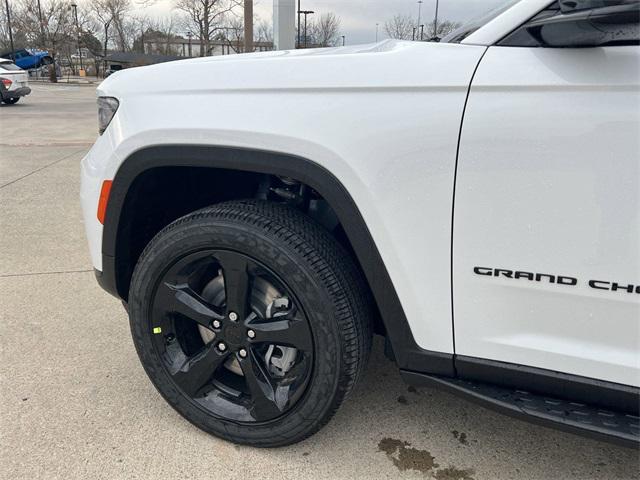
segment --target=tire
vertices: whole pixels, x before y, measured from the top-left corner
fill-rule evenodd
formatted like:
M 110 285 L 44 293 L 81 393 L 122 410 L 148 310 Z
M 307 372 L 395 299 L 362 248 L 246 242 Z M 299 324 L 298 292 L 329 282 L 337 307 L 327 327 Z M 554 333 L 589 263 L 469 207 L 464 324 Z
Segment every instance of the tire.
M 371 347 L 371 301 L 363 276 L 347 252 L 328 232 L 302 213 L 287 206 L 260 201 L 238 201 L 216 205 L 187 215 L 162 230 L 147 246 L 135 268 L 129 294 L 129 314 L 133 340 L 143 366 L 154 385 L 169 404 L 189 421 L 206 432 L 236 443 L 262 447 L 280 447 L 298 442 L 315 433 L 328 423 L 364 371 Z
M 3 103 L 10 105 L 14 104 L 18 102 L 20 97 L 17 97 L 13 98 L 9 98 L 3 99 Z

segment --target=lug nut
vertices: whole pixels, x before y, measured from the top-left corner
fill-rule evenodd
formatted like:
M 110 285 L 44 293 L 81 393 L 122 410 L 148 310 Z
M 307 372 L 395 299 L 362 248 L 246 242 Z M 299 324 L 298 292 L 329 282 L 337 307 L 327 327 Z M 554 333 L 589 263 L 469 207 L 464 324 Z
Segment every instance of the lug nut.
M 238 315 L 234 312 L 230 312 L 229 315 L 229 319 L 232 321 L 237 321 L 238 317 Z
M 240 349 L 238 353 L 239 353 L 240 357 L 245 358 L 247 355 L 247 351 L 244 349 Z
M 212 324 L 213 327 L 217 329 L 220 328 L 221 324 L 221 322 L 217 320 L 214 320 Z
M 255 337 L 256 335 L 255 331 L 251 330 L 248 330 L 247 334 L 250 339 L 256 338 Z
M 218 349 L 221 351 L 225 351 L 227 348 L 227 346 L 222 342 L 221 341 L 218 345 Z

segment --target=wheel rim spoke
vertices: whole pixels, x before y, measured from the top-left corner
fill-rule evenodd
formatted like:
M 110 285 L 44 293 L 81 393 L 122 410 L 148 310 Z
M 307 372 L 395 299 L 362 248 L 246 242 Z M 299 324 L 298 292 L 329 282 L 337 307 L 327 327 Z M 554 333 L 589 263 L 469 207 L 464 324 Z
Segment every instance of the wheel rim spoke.
M 178 313 L 192 320 L 205 327 L 210 328 L 212 320 L 221 320 L 225 317 L 219 308 L 209 304 L 186 284 L 176 285 L 165 283 L 165 287 L 170 291 L 169 293 L 173 298 L 171 309 L 172 313 Z
M 225 285 L 226 301 L 227 314 L 234 311 L 240 319 L 245 319 L 249 312 L 250 279 L 249 270 L 251 265 L 247 258 L 236 253 L 230 252 L 216 252 L 216 257 L 222 267 Z
M 284 346 L 294 347 L 305 352 L 309 352 L 313 347 L 310 332 L 305 320 L 293 317 L 264 323 L 249 323 L 247 327 L 255 332 L 255 336 L 252 340 L 253 343 L 266 343 Z
M 285 408 L 288 401 L 288 387 L 282 387 L 273 381 L 255 352 L 251 349 L 247 357 L 243 359 L 239 358 L 246 383 L 251 395 L 252 405 L 250 412 L 253 418 L 259 421 L 263 420 L 267 420 L 276 416 L 280 415 Z
M 229 354 L 220 352 L 211 344 L 206 346 L 198 353 L 190 357 L 188 357 L 183 354 L 177 356 L 172 365 L 173 369 L 169 371 L 174 380 L 182 390 L 190 396 L 193 397 L 207 384 L 217 369 Z

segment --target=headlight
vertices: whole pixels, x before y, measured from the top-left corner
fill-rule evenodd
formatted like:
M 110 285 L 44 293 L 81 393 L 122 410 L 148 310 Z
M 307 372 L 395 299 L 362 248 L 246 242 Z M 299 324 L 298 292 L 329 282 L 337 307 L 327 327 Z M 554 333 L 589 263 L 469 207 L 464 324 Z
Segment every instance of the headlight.
M 111 97 L 98 97 L 97 104 L 98 102 L 98 114 L 99 134 L 101 135 L 106 129 L 110 123 L 115 114 L 117 110 L 119 105 L 119 101 L 115 98 Z

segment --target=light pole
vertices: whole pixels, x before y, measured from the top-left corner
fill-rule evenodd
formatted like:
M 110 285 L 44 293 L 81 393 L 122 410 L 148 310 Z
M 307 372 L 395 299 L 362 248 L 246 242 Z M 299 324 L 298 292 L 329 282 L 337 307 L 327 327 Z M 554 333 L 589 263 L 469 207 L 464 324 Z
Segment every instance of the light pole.
M 253 42 L 253 0 L 244 0 L 244 49 L 245 53 L 249 53 L 253 52 L 254 47 Z
M 192 41 L 193 33 L 190 31 L 187 32 L 188 42 L 188 54 L 191 59 L 192 56 Z
M 5 0 L 7 16 L 8 31 L 9 33 L 10 45 L 12 54 L 15 52 L 14 47 L 13 39 L 11 22 L 10 11 L 8 0 Z M 12 59 L 15 60 L 15 58 Z
M 71 6 L 73 10 L 75 19 L 77 38 L 77 42 L 78 52 L 80 60 L 80 69 L 83 70 L 82 55 L 82 53 L 80 47 L 80 32 L 77 13 L 77 4 L 72 2 Z
M 413 29 L 412 40 L 415 41 L 416 39 L 416 27 L 413 27 Z
M 421 25 L 420 26 L 420 41 L 423 41 L 424 37 L 424 29 L 425 25 L 423 24 Z
M 42 49 L 46 49 L 46 43 L 45 39 L 44 26 L 43 22 L 41 4 L 40 0 L 37 0 L 37 4 L 39 23 L 40 29 L 41 41 Z
M 300 48 L 301 44 L 301 0 L 298 0 L 297 19 L 298 20 L 297 27 L 297 48 Z
M 300 11 L 300 13 L 304 15 L 304 46 L 306 49 L 308 44 L 307 27 L 307 16 L 315 13 L 314 11 L 306 10 L 304 11 Z
M 376 30 L 375 39 L 376 43 L 378 42 L 379 28 L 379 23 L 376 23 Z
M 421 5 L 422 7 L 423 0 L 418 0 L 418 17 L 417 28 L 419 28 L 421 20 Z
M 438 38 L 438 33 L 437 29 L 438 23 L 438 14 L 439 0 L 436 0 L 436 4 L 434 22 L 434 38 Z
M 345 46 L 346 42 L 346 36 L 344 35 L 341 36 L 342 40 L 342 46 Z

